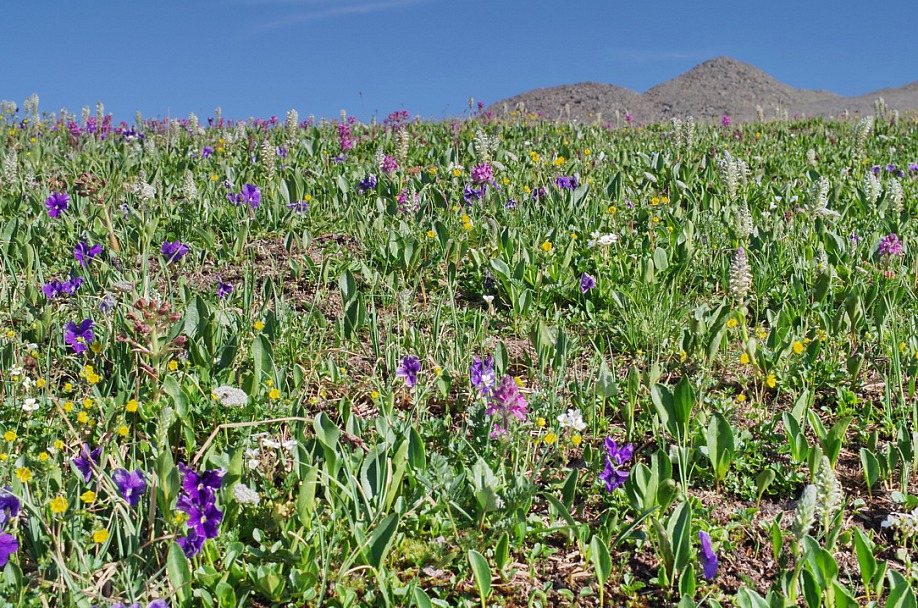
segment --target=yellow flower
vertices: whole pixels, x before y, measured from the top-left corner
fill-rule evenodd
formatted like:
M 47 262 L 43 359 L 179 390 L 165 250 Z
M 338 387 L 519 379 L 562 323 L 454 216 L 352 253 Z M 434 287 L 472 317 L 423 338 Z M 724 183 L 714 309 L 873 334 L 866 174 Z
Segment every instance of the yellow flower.
M 260 331 L 264 329 L 265 325 L 262 321 L 258 320 L 260 321 L 255 322 L 254 327 L 255 331 Z
M 8 454 L 4 453 L 0 453 L 0 462 L 5 462 L 8 458 Z
M 678 354 L 680 362 L 684 362 L 687 358 L 687 354 L 685 350 L 680 350 Z
M 65 411 L 68 412 L 72 411 L 74 406 L 73 402 L 69 401 L 67 401 L 62 406 Z
M 127 426 L 123 425 L 118 428 L 117 432 L 121 437 L 125 437 L 127 436 L 129 432 L 129 428 Z
M 429 229 L 426 234 L 428 238 L 434 238 L 437 236 L 435 231 L 433 229 Z
M 516 385 L 520 388 L 524 387 L 524 382 L 522 378 L 518 376 L 514 376 L 513 379 Z
M 80 500 L 84 503 L 89 504 L 95 501 L 96 497 L 95 492 L 91 490 L 87 490 L 82 494 L 80 496 Z
M 130 413 L 137 412 L 139 405 L 136 399 L 132 399 L 127 402 L 125 407 L 126 411 Z
M 26 483 L 30 481 L 33 477 L 32 472 L 28 468 L 24 467 L 20 467 L 15 472 L 17 477 L 22 483 Z
M 557 441 L 558 437 L 555 433 L 550 431 L 544 438 L 544 441 L 546 445 L 551 445 L 555 443 Z
M 904 342 L 900 342 L 899 347 L 900 352 L 904 352 L 906 349 L 906 343 Z
M 269 398 L 273 400 L 277 400 L 280 396 L 280 392 L 277 388 L 273 388 L 269 393 Z
M 574 446 L 578 446 L 581 444 L 582 440 L 581 436 L 576 434 L 571 437 L 571 442 Z
M 380 396 L 378 391 L 374 390 L 370 392 L 370 398 L 374 400 L 378 399 L 379 397 Z
M 11 339 L 15 337 L 15 332 L 11 329 L 6 331 L 6 337 Z
M 738 396 L 737 394 L 736 400 L 741 403 L 745 402 L 746 400 L 746 396 L 743 394 L 739 394 Z
M 661 219 L 657 216 L 655 214 L 652 218 L 652 222 L 654 223 L 658 223 L 660 220 Z
M 59 495 L 50 501 L 50 506 L 51 510 L 54 514 L 58 514 L 62 513 L 66 511 L 68 506 L 67 500 L 61 495 Z
M 94 372 L 90 372 L 86 374 L 86 379 L 89 384 L 94 384 L 98 383 L 101 379 L 100 375 Z M 96 342 L 92 345 L 95 346 Z
M 660 199 L 657 197 L 653 197 L 651 200 L 651 204 L 654 206 L 656 206 L 660 204 Z
M 530 158 L 533 163 L 536 163 L 540 161 L 540 157 L 538 153 L 531 151 L 530 154 Z
M 58 439 L 54 441 L 53 446 L 54 448 L 58 450 L 62 450 L 64 448 L 64 444 L 63 441 Z
M 559 167 L 564 164 L 566 160 L 564 156 L 560 156 L 556 158 L 555 158 L 553 162 L 554 167 Z
M 454 167 L 453 172 L 454 177 L 459 177 L 462 175 L 462 171 L 459 169 Z
M 92 536 L 93 541 L 98 544 L 104 543 L 110 536 L 107 530 L 102 529 L 94 532 Z
M 176 360 L 172 360 L 168 363 L 168 367 L 169 371 L 176 371 L 178 368 L 178 363 Z
M 304 199 L 307 203 L 308 202 L 312 200 L 312 198 L 310 194 L 306 194 L 304 197 Z
M 799 341 L 795 340 L 792 345 L 793 351 L 797 354 L 798 354 L 802 353 L 804 349 L 804 344 Z
M 536 425 L 540 428 L 545 426 L 546 424 L 546 419 L 543 417 L 538 417 L 536 423 Z
M 766 379 L 766 385 L 770 388 L 775 388 L 776 384 L 776 378 L 774 374 L 770 374 Z
M 16 432 L 11 430 L 9 430 L 4 433 L 4 439 L 9 442 L 11 442 L 16 440 L 17 436 Z
M 38 458 L 40 462 L 45 462 L 50 459 L 50 455 L 46 452 L 44 451 L 39 454 Z
M 68 382 L 64 384 L 63 389 L 66 392 L 70 392 L 74 389 L 72 383 Z
M 41 378 L 39 378 L 36 382 L 36 386 L 39 388 L 45 388 L 46 384 L 47 384 L 45 379 Z
M 583 153 L 585 156 L 589 156 L 591 154 L 591 150 L 588 148 L 584 150 Z
M 735 328 L 738 324 L 738 322 L 736 318 L 731 318 L 727 321 L 726 326 L 729 328 Z
M 176 511 L 173 517 L 173 521 L 175 525 L 181 525 L 185 521 L 188 516 L 184 512 L 180 511 Z
M 77 418 L 78 422 L 84 424 L 88 423 L 89 419 L 87 413 L 84 411 L 80 411 L 78 414 Z
M 750 363 L 750 358 L 748 354 L 747 353 L 743 353 L 740 357 L 739 361 L 740 361 L 741 364 L 745 365 Z
M 82 402 L 82 407 L 87 410 L 92 408 L 93 406 L 93 400 L 89 398 L 85 398 Z
M 219 178 L 218 175 L 214 174 L 212 174 L 210 179 L 212 180 L 210 181 L 218 181 Z
M 757 333 L 757 337 L 760 339 L 764 340 L 767 336 L 767 332 L 764 328 L 760 328 Z
M 99 354 L 102 350 L 102 346 L 101 342 L 93 342 L 90 346 L 90 350 L 95 354 Z
M 546 241 L 542 243 L 540 247 L 543 251 L 548 252 L 552 250 L 553 246 L 551 242 L 546 240 Z

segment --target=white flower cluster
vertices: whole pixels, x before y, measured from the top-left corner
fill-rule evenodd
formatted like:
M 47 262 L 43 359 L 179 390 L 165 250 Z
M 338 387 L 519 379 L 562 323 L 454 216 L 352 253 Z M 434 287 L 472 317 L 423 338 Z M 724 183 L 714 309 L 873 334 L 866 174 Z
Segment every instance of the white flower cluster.
M 832 218 L 839 217 L 840 213 L 827 209 L 828 196 L 830 185 L 829 179 L 823 176 L 818 179 L 812 186 L 810 196 L 810 203 L 808 211 L 810 216 L 824 218 Z
M 570 409 L 565 413 L 563 413 L 557 417 L 557 419 L 561 428 L 571 428 L 578 432 L 583 431 L 587 426 L 582 417 L 581 411 L 578 409 Z
M 260 503 L 260 497 L 258 493 L 242 483 L 236 483 L 233 488 L 233 496 L 235 500 L 241 504 L 256 506 Z
M 736 251 L 733 257 L 730 271 L 729 286 L 729 291 L 740 300 L 743 300 L 752 288 L 753 279 L 744 248 L 740 247 Z
M 718 160 L 717 163 L 729 199 L 735 199 L 740 186 L 745 185 L 749 168 L 745 161 L 734 157 L 726 150 Z
M 598 246 L 608 246 L 619 241 L 619 235 L 612 233 L 604 234 L 597 232 L 591 232 L 591 239 L 588 240 L 587 245 L 590 248 L 594 248 Z
M 248 402 L 248 396 L 242 389 L 230 386 L 224 385 L 213 389 L 212 394 L 217 399 L 225 406 L 230 407 L 240 407 L 245 406 Z
M 881 523 L 881 527 L 891 529 L 899 533 L 902 537 L 907 538 L 918 532 L 918 507 L 910 513 L 890 513 L 885 520 Z
M 891 206 L 895 212 L 901 214 L 904 209 L 903 203 L 904 194 L 900 181 L 893 179 L 888 186 L 888 190 Z
M 867 171 L 864 180 L 864 184 L 865 198 L 871 205 L 876 203 L 880 196 L 882 188 L 878 177 L 871 171 Z

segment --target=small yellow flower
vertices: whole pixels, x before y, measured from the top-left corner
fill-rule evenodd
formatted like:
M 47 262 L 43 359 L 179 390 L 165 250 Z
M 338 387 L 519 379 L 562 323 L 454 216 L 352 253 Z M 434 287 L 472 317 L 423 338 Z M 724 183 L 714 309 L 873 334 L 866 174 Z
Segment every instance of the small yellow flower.
M 87 413 L 84 411 L 80 411 L 77 416 L 78 423 L 79 422 L 83 424 L 84 424 L 88 423 L 89 419 Z
M 255 331 L 260 331 L 264 329 L 265 325 L 262 321 L 258 320 L 260 321 L 255 322 L 254 327 Z
M 82 494 L 80 495 L 80 499 L 84 504 L 89 504 L 95 501 L 96 497 L 95 492 L 91 490 L 87 490 Z
M 44 388 L 47 384 L 46 380 L 43 378 L 39 378 L 36 382 L 36 386 L 39 388 Z
M 15 337 L 16 334 L 15 333 L 12 329 L 6 331 L 6 337 L 11 339 Z
M 312 196 L 310 194 L 306 194 L 304 197 L 304 201 L 308 202 L 312 200 Z
M 546 424 L 546 419 L 543 417 L 538 417 L 536 421 L 536 425 L 541 428 L 545 426 Z
M 522 378 L 523 377 L 516 376 L 512 378 L 517 386 L 517 387 L 522 388 L 524 387 L 524 382 Z
M 72 383 L 68 382 L 64 384 L 63 389 L 66 392 L 70 392 L 74 389 Z
M 555 158 L 553 162 L 554 167 L 559 167 L 564 164 L 566 160 L 564 156 L 560 156 L 556 158 Z
M 510 183 L 510 179 L 506 177 L 504 177 L 502 181 L 503 181 L 504 185 L 509 185 Z
M 127 402 L 125 407 L 126 411 L 130 413 L 138 412 L 139 405 L 136 399 L 132 399 Z
M 735 328 L 738 324 L 738 322 L 736 318 L 731 318 L 727 321 L 726 326 L 729 328 Z
M 65 447 L 63 441 L 58 439 L 54 441 L 53 446 L 56 450 L 61 450 Z
M 657 197 L 653 197 L 651 200 L 651 202 L 652 206 L 656 206 L 660 204 L 660 199 Z
M 273 388 L 269 393 L 269 398 L 273 400 L 277 400 L 280 396 L 280 392 L 277 388 Z
M 904 342 L 900 342 L 899 347 L 900 352 L 904 352 L 906 349 L 906 343 Z
M 652 218 L 652 222 L 654 223 L 658 223 L 660 220 L 661 219 L 657 216 L 655 214 Z
M 178 363 L 176 360 L 172 360 L 168 363 L 168 367 L 169 371 L 176 371 L 178 368 Z
M 462 175 L 462 171 L 460 169 L 456 168 L 454 168 L 452 173 L 454 177 L 459 177 Z
M 747 353 L 743 353 L 740 357 L 739 361 L 740 361 L 741 364 L 745 365 L 750 363 L 750 358 L 748 354 Z
M 546 241 L 542 243 L 540 247 L 543 251 L 548 252 L 552 251 L 553 245 L 551 242 L 546 240 Z
M 66 511 L 68 507 L 67 500 L 61 495 L 59 495 L 50 501 L 50 505 L 51 511 L 55 514 L 60 514 Z
M 429 229 L 426 234 L 428 238 L 436 238 L 436 233 L 433 229 Z
M 586 157 L 587 156 L 591 155 L 591 150 L 588 148 L 583 151 L 583 153 Z
M 678 354 L 680 363 L 683 362 L 687 359 L 687 354 L 685 350 L 680 350 Z
M 102 346 L 101 342 L 93 342 L 90 346 L 90 350 L 95 354 L 99 354 L 102 350 Z
M 799 341 L 795 340 L 792 345 L 793 351 L 797 354 L 801 354 L 804 350 L 804 344 Z
M 129 432 L 129 428 L 127 426 L 123 425 L 118 428 L 117 432 L 121 437 L 125 437 L 127 436 Z
M 544 441 L 546 445 L 551 445 L 555 443 L 557 441 L 558 437 L 555 433 L 550 431 L 544 438 Z
M 616 206 L 612 205 L 611 205 L 607 208 L 607 212 L 614 215 L 615 214 L 617 210 Z
M 737 394 L 736 400 L 741 403 L 745 402 L 746 400 L 746 396 L 743 394 L 739 394 L 738 396 Z
M 433 369 L 434 374 L 439 377 L 442 373 L 443 371 L 441 367 L 437 366 L 436 365 Z
M 184 512 L 180 511 L 176 511 L 173 517 L 173 521 L 175 525 L 181 525 L 185 521 L 188 516 Z
M 110 536 L 107 530 L 102 529 L 94 532 L 92 536 L 93 541 L 97 544 L 101 544 L 105 542 Z
M 40 462 L 45 462 L 49 460 L 51 456 L 46 452 L 44 451 L 39 454 L 38 458 Z
M 20 467 L 15 472 L 17 477 L 22 483 L 26 483 L 30 481 L 33 477 L 32 472 L 28 468 L 24 467 Z
M 533 151 L 531 152 L 530 153 L 530 159 L 533 163 L 537 163 L 541 160 L 539 154 Z
M 9 442 L 11 442 L 16 440 L 17 436 L 16 432 L 11 430 L 9 430 L 4 433 L 4 439 Z
M 578 446 L 582 443 L 582 439 L 580 435 L 574 434 L 571 438 L 571 442 L 574 446 Z
M 774 374 L 770 374 L 766 379 L 766 385 L 770 388 L 775 388 L 776 384 L 776 378 Z
M 218 175 L 214 174 L 212 174 L 210 178 L 212 182 L 213 181 L 218 181 L 219 178 Z
M 762 340 L 764 340 L 767 336 L 767 332 L 764 328 L 760 328 L 757 333 L 757 337 Z
M 0 453 L 0 462 L 5 462 L 8 458 L 8 454 L 4 453 Z
M 93 406 L 93 400 L 90 398 L 85 398 L 82 402 L 82 407 L 87 410 L 92 408 Z

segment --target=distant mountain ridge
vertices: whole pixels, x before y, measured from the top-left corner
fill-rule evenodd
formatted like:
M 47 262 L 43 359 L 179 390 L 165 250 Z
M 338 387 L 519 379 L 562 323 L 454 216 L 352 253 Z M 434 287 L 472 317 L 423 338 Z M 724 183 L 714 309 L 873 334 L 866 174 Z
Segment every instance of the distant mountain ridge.
M 699 120 L 719 119 L 726 114 L 734 121 L 747 122 L 757 120 L 757 107 L 761 107 L 767 119 L 777 114 L 816 116 L 840 115 L 847 111 L 853 114 L 873 113 L 875 99 L 882 96 L 890 110 L 918 110 L 918 80 L 900 88 L 888 88 L 858 96 L 846 97 L 829 92 L 794 88 L 779 81 L 752 65 L 727 57 L 719 57 L 702 63 L 677 77 L 653 87 L 643 94 L 615 85 L 590 82 L 535 89 L 492 104 L 488 109 L 499 116 L 522 108 L 527 112 L 541 113 L 548 120 L 592 122 L 599 117 L 604 121 L 612 121 L 617 110 L 621 119 L 628 113 L 638 122 L 655 122 L 692 116 Z

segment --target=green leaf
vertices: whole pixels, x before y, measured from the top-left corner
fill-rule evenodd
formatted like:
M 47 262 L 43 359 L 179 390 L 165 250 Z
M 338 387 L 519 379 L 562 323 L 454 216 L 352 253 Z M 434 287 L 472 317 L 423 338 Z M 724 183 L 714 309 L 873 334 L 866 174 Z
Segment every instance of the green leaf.
M 373 531 L 370 536 L 370 543 L 369 548 L 366 554 L 367 563 L 377 571 L 381 570 L 386 556 L 392 544 L 398 527 L 399 519 L 397 513 L 392 513 L 383 520 Z
M 499 539 L 494 551 L 494 559 L 499 572 L 503 573 L 504 570 L 508 562 L 509 554 L 509 534 L 505 531 Z
M 901 574 L 894 570 L 888 572 L 890 588 L 885 608 L 916 608 L 916 596 L 910 584 Z
M 222 581 L 217 583 L 215 589 L 215 593 L 219 607 L 224 608 L 236 608 L 237 598 L 233 586 L 225 582 Z
M 720 412 L 714 414 L 710 419 L 706 434 L 707 444 L 707 456 L 711 463 L 716 482 L 723 480 L 733 461 L 735 452 L 734 435 L 730 424 Z
M 491 574 L 489 566 L 484 556 L 471 548 L 468 553 L 468 557 L 479 594 L 483 607 L 486 603 L 486 599 L 490 596 L 492 590 L 491 583 Z
M 683 570 L 689 560 L 691 545 L 691 531 L 692 509 L 688 503 L 680 503 L 671 514 L 667 526 L 667 532 L 672 543 L 673 559 L 673 575 Z
M 611 573 L 612 566 L 611 557 L 605 542 L 597 535 L 594 535 L 590 544 L 590 555 L 600 586 L 604 586 Z
M 173 542 L 170 546 L 168 551 L 166 565 L 167 575 L 172 586 L 176 591 L 176 596 L 180 605 L 185 606 L 190 598 L 190 595 L 188 586 L 191 581 L 191 574 L 187 559 L 184 554 L 181 548 L 177 543 Z

